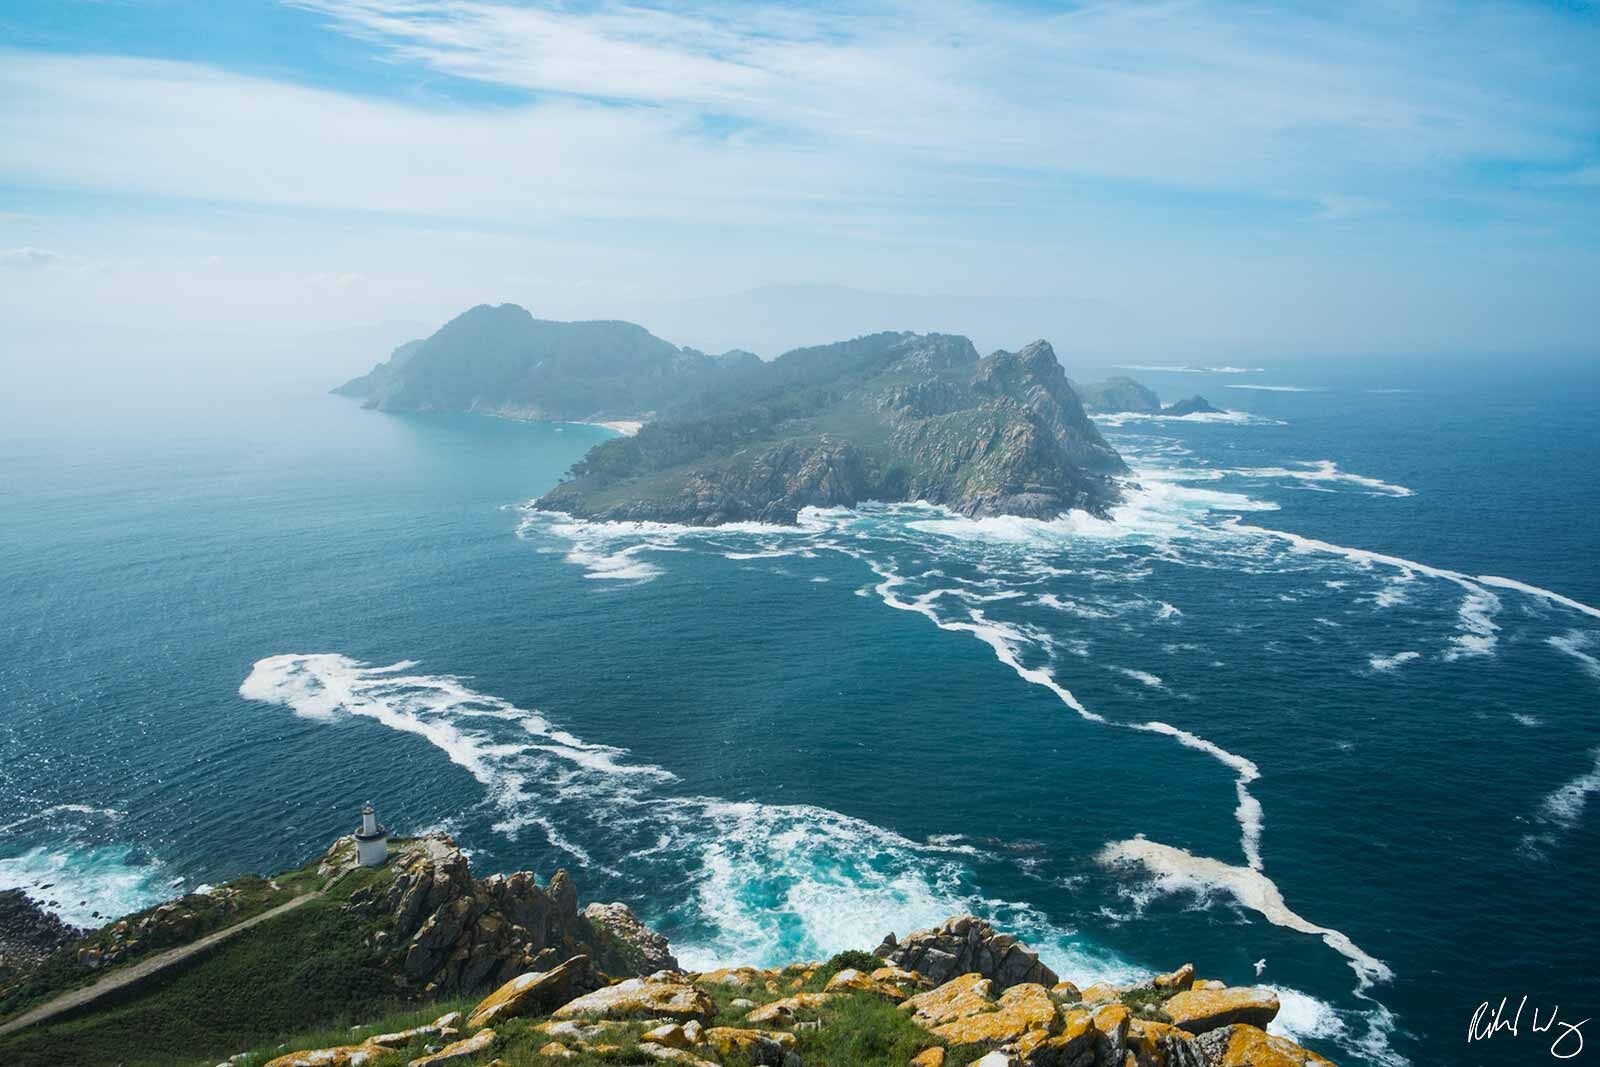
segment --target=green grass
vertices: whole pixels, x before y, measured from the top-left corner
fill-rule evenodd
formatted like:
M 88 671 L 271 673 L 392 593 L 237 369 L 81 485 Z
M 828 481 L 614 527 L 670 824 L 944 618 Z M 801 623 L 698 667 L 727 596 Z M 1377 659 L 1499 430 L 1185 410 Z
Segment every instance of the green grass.
M 112 923 L 49 957 L 36 971 L 0 992 L 0 1020 L 14 1016 L 58 994 L 87 985 L 130 964 L 250 918 L 320 886 L 315 864 L 269 879 L 250 874 L 226 885 L 239 893 L 235 908 L 225 910 L 214 897 L 192 893 L 173 902 L 182 905 L 196 917 L 189 937 L 167 941 L 157 939 L 136 947 L 111 967 L 89 969 L 78 962 L 78 950 L 88 947 L 107 947 L 113 943 Z M 162 905 L 117 920 L 133 924 Z
M 191 1062 L 211 1064 L 245 1048 L 275 1045 L 308 1027 L 344 1027 L 389 1012 L 413 1007 L 366 939 L 374 927 L 323 898 L 252 929 L 136 988 L 101 1000 L 80 1017 L 72 1016 L 0 1038 L 0 1062 L 12 1067 L 119 1064 L 123 1067 L 164 1067 Z

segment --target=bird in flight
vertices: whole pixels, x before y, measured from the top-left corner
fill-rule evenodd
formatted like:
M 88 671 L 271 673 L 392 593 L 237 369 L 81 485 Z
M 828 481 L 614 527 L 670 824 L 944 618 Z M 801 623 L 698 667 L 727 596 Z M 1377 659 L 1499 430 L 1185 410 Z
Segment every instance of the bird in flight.
M 1258 978 L 1262 976 L 1266 967 L 1266 962 L 1264 958 L 1254 962 L 1255 974 Z

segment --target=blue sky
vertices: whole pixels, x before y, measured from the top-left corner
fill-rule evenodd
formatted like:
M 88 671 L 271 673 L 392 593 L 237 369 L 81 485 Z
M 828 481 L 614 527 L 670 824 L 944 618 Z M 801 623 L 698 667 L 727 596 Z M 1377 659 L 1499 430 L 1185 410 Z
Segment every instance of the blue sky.
M 84 321 L 131 328 L 330 328 L 400 318 L 434 322 L 473 302 L 515 300 L 546 316 L 645 316 L 670 304 L 768 285 L 816 284 L 990 303 L 981 341 L 1011 345 L 1045 333 L 1065 352 L 1177 357 L 1600 350 L 1600 5 L 1401 2 L 1314 5 L 1181 2 L 1097 4 L 891 3 L 872 5 L 514 3 L 509 0 L 299 0 L 293 3 L 63 2 L 0 6 L 0 312 L 35 332 Z

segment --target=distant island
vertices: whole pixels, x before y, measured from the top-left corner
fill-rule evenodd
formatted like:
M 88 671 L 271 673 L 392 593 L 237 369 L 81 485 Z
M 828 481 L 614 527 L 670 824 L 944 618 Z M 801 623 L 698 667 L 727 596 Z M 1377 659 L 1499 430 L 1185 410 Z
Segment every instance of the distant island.
M 1089 412 L 1195 413 L 1215 410 L 1198 396 L 1164 409 L 1155 393 L 1128 377 L 1074 387 L 1047 341 L 980 357 L 969 339 L 956 335 L 886 332 L 789 352 L 769 362 L 741 349 L 715 356 L 672 344 L 629 322 L 548 322 L 510 305 L 473 307 L 427 338 L 400 346 L 386 363 L 334 390 L 379 410 L 462 411 L 524 418 L 603 423 L 637 433 L 597 445 L 536 506 L 582 518 L 715 525 L 740 521 L 791 523 L 809 506 L 851 506 L 866 501 L 925 501 L 973 517 L 1004 515 L 1050 518 L 1075 509 L 1102 516 L 1117 502 L 1127 466 L 1089 418 Z

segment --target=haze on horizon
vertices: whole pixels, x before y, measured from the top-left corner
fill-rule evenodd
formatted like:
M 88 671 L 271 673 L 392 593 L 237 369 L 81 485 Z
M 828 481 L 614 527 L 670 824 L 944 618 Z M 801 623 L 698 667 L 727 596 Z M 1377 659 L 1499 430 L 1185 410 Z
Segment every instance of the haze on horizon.
M 1600 350 L 1600 78 L 1600 5 L 1523 2 L 1255 6 L 1214 2 L 730 5 L 512 3 L 508 0 L 257 0 L 227 5 L 180 1 L 10 6 L 0 22 L 0 309 L 9 324 L 0 362 L 44 376 L 178 362 L 288 359 L 331 384 L 476 303 L 518 302 L 542 318 L 628 318 L 677 343 L 763 353 L 882 328 L 963 331 L 985 350 L 1047 336 L 1064 358 L 1171 362 L 1507 353 L 1588 355 Z

